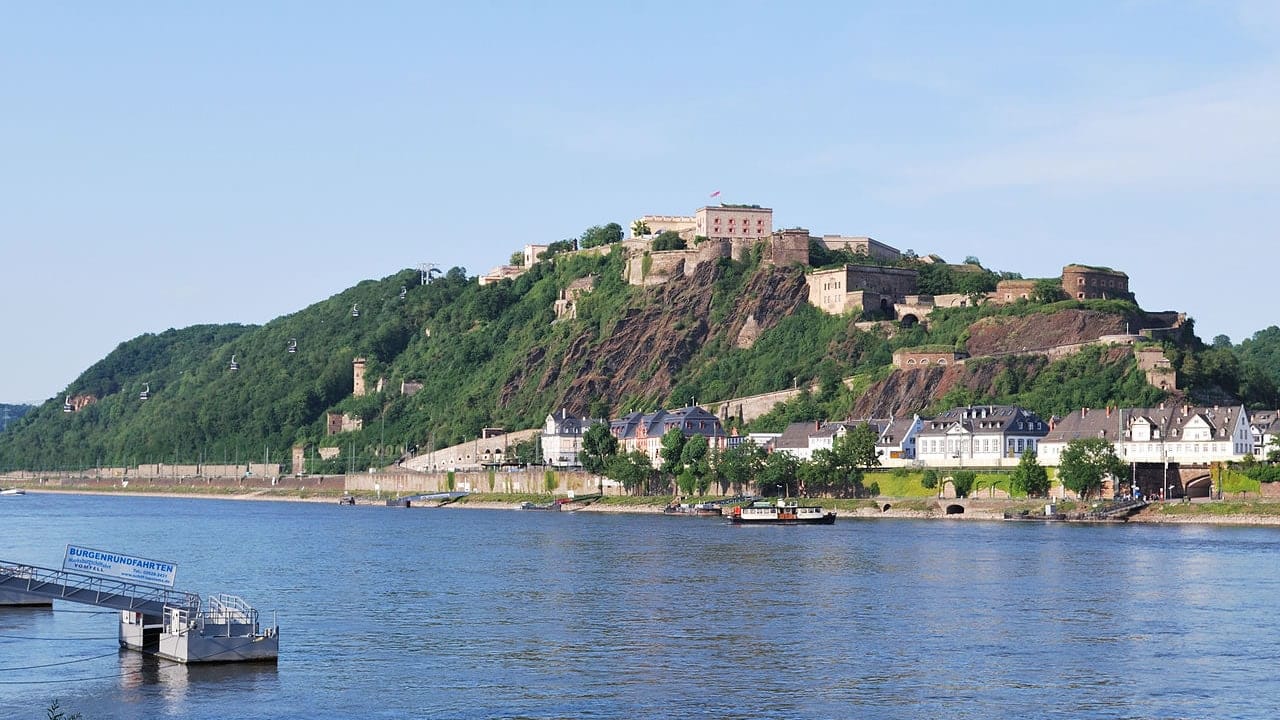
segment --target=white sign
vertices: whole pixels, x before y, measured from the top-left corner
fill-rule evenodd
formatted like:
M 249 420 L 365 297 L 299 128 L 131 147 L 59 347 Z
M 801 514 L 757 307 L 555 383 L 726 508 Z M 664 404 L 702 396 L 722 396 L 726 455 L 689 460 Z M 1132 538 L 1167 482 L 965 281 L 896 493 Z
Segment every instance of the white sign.
M 128 581 L 173 587 L 176 573 L 176 565 L 168 562 L 147 559 L 72 545 L 68 545 L 63 562 L 63 570 L 88 573 Z

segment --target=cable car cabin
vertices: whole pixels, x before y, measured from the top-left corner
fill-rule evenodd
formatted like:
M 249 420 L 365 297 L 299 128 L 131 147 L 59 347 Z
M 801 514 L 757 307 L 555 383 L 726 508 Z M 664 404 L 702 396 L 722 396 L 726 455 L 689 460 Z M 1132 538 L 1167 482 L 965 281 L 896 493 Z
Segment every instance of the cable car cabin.
M 351 316 L 357 318 L 361 315 L 358 308 L 358 304 L 353 304 L 351 312 Z
M 144 389 L 140 392 L 139 397 L 139 401 L 145 401 L 149 399 L 149 383 L 144 383 Z
M 68 413 L 73 412 L 74 409 L 72 405 L 69 400 L 69 397 L 64 398 L 63 411 L 64 413 Z
M 238 371 L 239 365 L 235 358 L 237 357 L 233 353 L 229 366 L 229 371 Z
M 297 343 L 296 339 L 290 339 L 287 349 L 287 353 L 296 353 L 297 349 Z
M 402 287 L 399 295 L 399 299 L 404 300 L 407 295 L 407 287 L 403 286 Z

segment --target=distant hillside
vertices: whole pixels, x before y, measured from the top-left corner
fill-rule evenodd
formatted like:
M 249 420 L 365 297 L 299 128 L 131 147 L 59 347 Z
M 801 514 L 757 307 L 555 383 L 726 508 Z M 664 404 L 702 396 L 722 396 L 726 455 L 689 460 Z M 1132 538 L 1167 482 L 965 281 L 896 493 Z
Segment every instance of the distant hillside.
M 0 431 L 3 431 L 7 426 L 16 421 L 28 412 L 34 408 L 34 406 L 22 404 L 0 404 Z
M 760 266 L 757 258 L 702 263 L 692 275 L 645 288 L 623 282 L 623 259 L 618 248 L 610 254 L 568 256 L 538 263 L 518 278 L 480 286 L 459 267 L 425 285 L 414 269 L 366 282 L 262 326 L 201 326 L 141 336 L 123 344 L 0 436 L 0 470 L 169 462 L 286 460 L 293 444 L 342 448 L 325 470 L 392 462 L 407 447 L 440 447 L 474 438 L 486 427 L 530 428 L 560 407 L 597 416 L 658 407 L 702 403 L 814 383 L 820 388 L 754 422 L 752 428 L 778 429 L 789 420 L 933 409 L 964 402 L 1017 402 L 1048 416 L 1084 405 L 1152 404 L 1161 394 L 1146 384 L 1129 350 L 1084 353 L 1060 360 L 1015 354 L 1025 345 L 1069 343 L 1144 322 L 1143 312 L 1129 302 L 1107 301 L 937 309 L 926 323 L 909 328 L 823 313 L 809 304 L 803 269 Z M 1190 388 L 1258 401 L 1261 383 L 1225 362 L 1236 350 L 1201 346 L 1189 329 L 1163 343 Z M 942 371 L 895 372 L 890 364 L 895 349 L 936 345 L 999 356 Z M 326 415 L 332 412 L 363 423 L 362 429 L 329 436 Z M 353 398 L 352 360 L 365 358 L 368 395 Z M 571 301 L 574 310 L 557 320 L 556 303 L 571 285 L 592 287 Z

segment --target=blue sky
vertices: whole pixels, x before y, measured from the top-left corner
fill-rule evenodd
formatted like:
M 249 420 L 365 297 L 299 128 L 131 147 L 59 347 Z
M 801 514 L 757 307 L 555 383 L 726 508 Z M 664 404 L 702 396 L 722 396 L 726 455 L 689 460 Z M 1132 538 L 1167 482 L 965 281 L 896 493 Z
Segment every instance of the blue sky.
M 1070 261 L 1123 269 L 1144 308 L 1185 310 L 1206 340 L 1223 333 L 1238 341 L 1278 321 L 1272 295 L 1280 180 L 1280 4 L 1146 1 L 1060 3 L 599 3 L 211 3 L 9 4 L 0 10 L 0 264 L 8 304 L 0 322 L 0 402 L 32 402 L 55 396 L 88 366 L 131 336 L 201 323 L 264 323 L 358 283 L 428 261 L 481 275 L 525 244 L 577 236 L 586 226 L 651 214 L 690 214 L 718 189 L 724 201 L 770 205 L 777 226 L 864 236 L 956 261 L 972 254 L 994 269 L 1051 277 Z

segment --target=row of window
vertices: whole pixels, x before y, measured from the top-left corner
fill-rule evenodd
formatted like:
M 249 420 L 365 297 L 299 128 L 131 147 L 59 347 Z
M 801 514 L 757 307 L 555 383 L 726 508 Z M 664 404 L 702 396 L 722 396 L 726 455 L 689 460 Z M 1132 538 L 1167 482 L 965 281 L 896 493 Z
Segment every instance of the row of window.
M 930 364 L 930 358 L 920 358 L 918 365 L 925 366 Z M 936 362 L 937 365 L 947 365 L 947 358 L 939 358 Z M 906 362 L 907 365 L 916 365 L 917 363 L 916 358 L 908 358 Z
M 952 438 L 944 439 L 921 439 L 918 443 L 921 453 L 936 454 L 944 453 L 954 455 L 969 452 L 968 446 L 972 445 L 972 453 L 999 453 L 1005 450 L 1021 454 L 1026 449 L 1036 450 L 1037 446 L 1037 440 L 1033 438 L 1008 438 L 1003 449 L 1001 445 L 1002 438 L 997 437 L 974 438 L 970 441 Z

